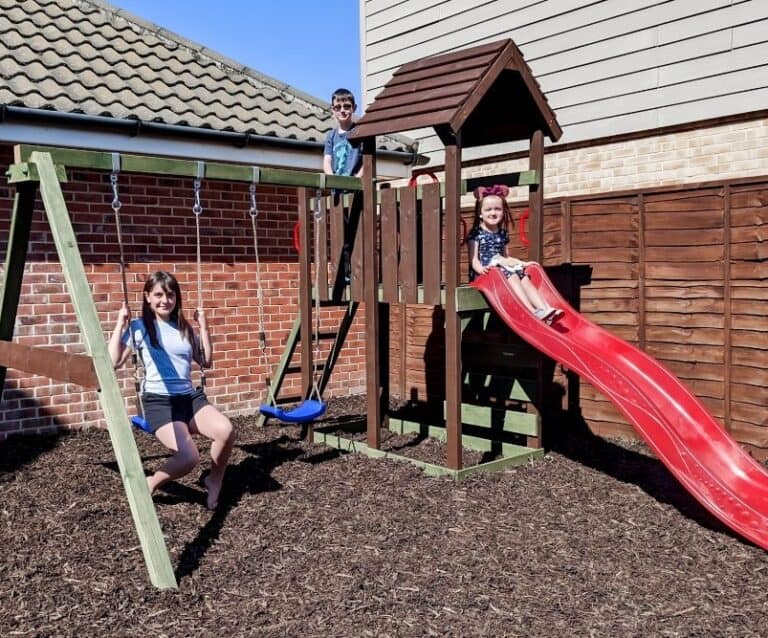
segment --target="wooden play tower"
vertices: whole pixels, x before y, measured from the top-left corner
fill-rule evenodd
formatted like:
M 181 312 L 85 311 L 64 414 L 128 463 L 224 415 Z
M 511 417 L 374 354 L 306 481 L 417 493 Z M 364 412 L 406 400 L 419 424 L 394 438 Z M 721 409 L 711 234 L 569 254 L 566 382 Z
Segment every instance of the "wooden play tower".
M 562 133 L 553 113 L 517 46 L 509 39 L 451 53 L 414 61 L 400 68 L 368 108 L 353 135 L 363 146 L 363 199 L 361 248 L 363 279 L 362 300 L 366 306 L 367 449 L 380 450 L 380 432 L 387 410 L 386 328 L 382 329 L 382 305 L 416 303 L 442 305 L 445 312 L 445 432 L 448 449 L 448 469 L 462 469 L 462 370 L 461 349 L 462 313 L 485 305 L 476 291 L 460 285 L 461 195 L 479 185 L 497 183 L 529 186 L 529 258 L 541 262 L 543 250 L 543 160 L 544 136 L 555 142 Z M 415 196 L 404 189 L 376 190 L 376 136 L 432 126 L 445 147 L 445 182 L 421 187 L 421 226 L 418 234 L 413 220 Z M 467 180 L 461 180 L 462 148 L 516 141 L 529 142 L 529 170 L 520 173 Z M 416 272 L 415 252 L 419 252 L 420 274 Z

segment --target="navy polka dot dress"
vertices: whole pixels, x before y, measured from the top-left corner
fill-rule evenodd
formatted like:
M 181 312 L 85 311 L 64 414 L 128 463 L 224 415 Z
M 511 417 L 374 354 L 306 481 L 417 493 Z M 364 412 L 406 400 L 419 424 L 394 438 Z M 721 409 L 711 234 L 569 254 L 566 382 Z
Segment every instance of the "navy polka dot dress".
M 467 236 L 467 240 L 476 242 L 478 247 L 478 258 L 483 266 L 489 266 L 491 259 L 495 256 L 504 254 L 506 245 L 509 243 L 509 237 L 507 232 L 502 229 L 496 232 L 490 232 L 478 226 L 472 229 Z M 479 275 L 474 271 L 470 262 L 469 269 L 469 280 L 472 281 Z M 507 271 L 504 271 L 507 278 L 512 274 Z

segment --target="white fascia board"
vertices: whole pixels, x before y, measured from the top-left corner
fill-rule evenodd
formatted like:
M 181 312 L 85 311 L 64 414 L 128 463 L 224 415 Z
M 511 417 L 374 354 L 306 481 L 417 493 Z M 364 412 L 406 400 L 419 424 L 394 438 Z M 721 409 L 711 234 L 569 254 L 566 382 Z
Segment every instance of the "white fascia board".
M 171 139 L 147 134 L 132 137 L 124 134 L 101 131 L 87 131 L 59 126 L 5 122 L 0 125 L 0 143 L 15 144 L 19 143 L 103 151 L 190 159 L 195 160 L 238 163 L 247 165 L 266 166 L 318 172 L 322 171 L 322 147 L 318 146 L 318 150 L 251 144 L 244 148 L 202 140 Z M 411 167 L 394 160 L 377 156 L 378 177 L 383 178 L 408 178 L 411 174 Z

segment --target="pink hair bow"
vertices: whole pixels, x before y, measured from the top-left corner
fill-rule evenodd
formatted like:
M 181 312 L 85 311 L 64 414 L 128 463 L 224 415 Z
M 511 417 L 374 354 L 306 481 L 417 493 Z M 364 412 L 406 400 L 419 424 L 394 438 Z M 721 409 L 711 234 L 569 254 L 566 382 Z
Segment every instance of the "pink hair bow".
M 509 188 L 505 185 L 498 184 L 486 187 L 480 186 L 473 190 L 476 199 L 481 200 L 486 197 L 491 196 L 497 196 L 505 199 L 509 194 Z

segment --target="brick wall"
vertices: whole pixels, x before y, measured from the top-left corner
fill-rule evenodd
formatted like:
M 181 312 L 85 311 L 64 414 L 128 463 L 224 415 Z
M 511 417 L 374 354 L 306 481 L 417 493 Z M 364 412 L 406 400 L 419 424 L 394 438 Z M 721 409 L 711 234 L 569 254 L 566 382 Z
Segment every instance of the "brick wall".
M 298 265 L 292 242 L 292 227 L 297 218 L 296 189 L 259 186 L 257 195 L 260 211 L 258 225 L 265 328 L 268 342 L 266 363 L 258 347 L 257 273 L 253 251 L 247 184 L 209 181 L 202 185 L 201 246 L 203 298 L 214 342 L 214 367 L 208 374 L 208 396 L 228 415 L 255 413 L 266 397 L 265 375 L 279 360 L 286 337 L 298 312 Z M 196 251 L 191 179 L 125 174 L 120 177 L 121 214 L 130 303 L 134 313 L 140 312 L 141 291 L 146 276 L 157 269 L 173 270 L 180 282 L 187 315 L 197 304 Z M 63 189 L 99 317 L 107 340 L 123 297 L 109 179 L 106 173 L 70 169 Z M 39 199 L 36 205 L 29 252 L 15 330 L 15 340 L 22 344 L 55 348 L 72 353 L 85 353 L 43 208 Z M 0 438 L 19 431 L 39 432 L 63 427 L 80 428 L 104 425 L 96 392 L 9 369 L 0 412 Z M 326 392 L 330 397 L 364 392 L 364 315 L 359 313 Z M 5 256 L 14 189 L 0 182 L 0 251 Z M 341 310 L 322 308 L 321 330 L 332 331 L 340 320 Z M 134 404 L 132 376 L 129 369 L 118 373 L 129 410 Z M 0 169 L 4 173 L 12 158 L 12 148 L 3 145 L 0 149 Z M 298 376 L 289 378 L 284 389 L 291 395 L 299 391 Z M 329 348 L 324 342 L 319 360 Z
M 591 147 L 545 154 L 545 197 L 550 198 L 604 193 L 621 190 L 640 189 L 764 175 L 768 172 L 768 119 L 762 119 Z M 528 159 L 524 158 L 519 160 L 491 163 L 482 166 L 465 169 L 464 177 L 498 174 L 528 169 Z M 511 194 L 514 199 L 527 197 L 527 188 Z M 464 204 L 469 205 L 472 199 L 466 198 Z

